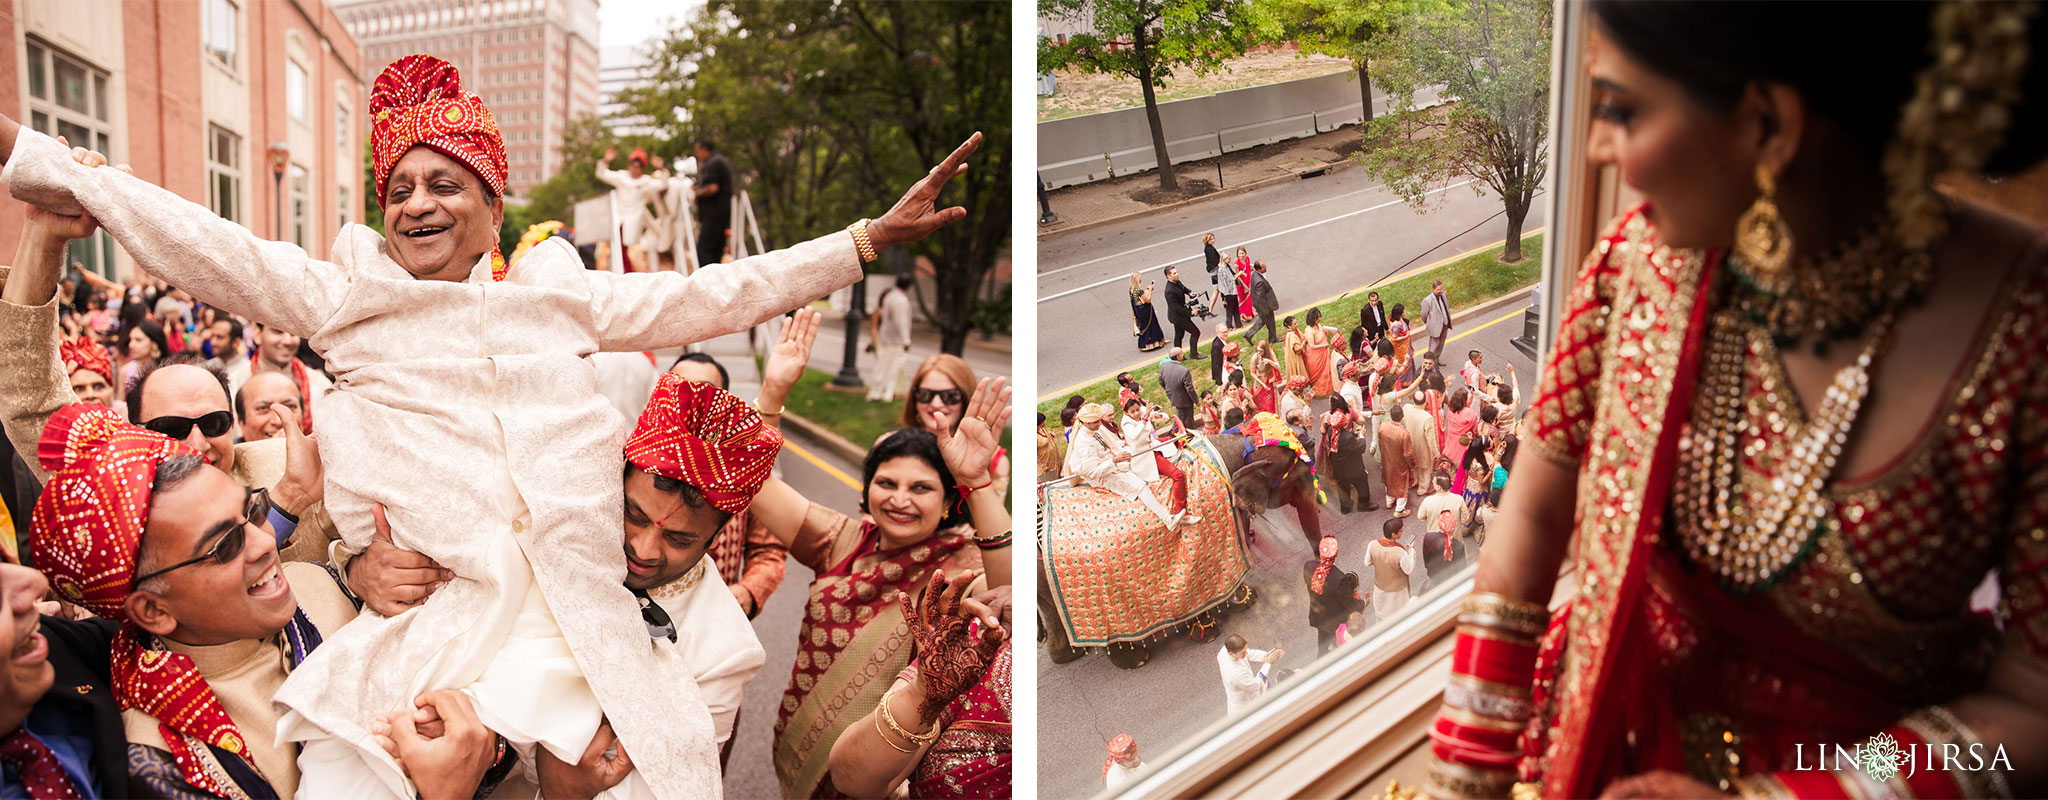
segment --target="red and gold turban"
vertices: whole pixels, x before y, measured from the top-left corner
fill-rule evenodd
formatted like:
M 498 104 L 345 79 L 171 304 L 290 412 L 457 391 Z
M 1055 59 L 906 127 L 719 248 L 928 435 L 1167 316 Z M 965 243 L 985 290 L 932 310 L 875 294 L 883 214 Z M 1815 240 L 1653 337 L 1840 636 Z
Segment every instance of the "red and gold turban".
M 373 166 L 379 205 L 384 203 L 386 181 L 392 168 L 412 146 L 425 146 L 463 163 L 498 195 L 504 195 L 509 171 L 502 138 L 494 117 L 480 97 L 462 90 L 459 72 L 452 64 L 428 55 L 408 55 L 387 66 L 374 82 L 370 102 Z
M 60 355 L 68 375 L 81 369 L 85 369 L 99 374 L 110 383 L 115 379 L 108 350 L 88 337 L 82 336 L 72 340 L 60 341 Z
M 164 435 L 128 424 L 117 413 L 96 404 L 78 403 L 66 406 L 52 416 L 38 444 L 37 458 L 52 475 L 32 513 L 30 552 L 37 567 L 46 573 L 53 588 L 66 599 L 111 620 L 126 621 L 124 606 L 135 572 L 137 550 L 148 514 L 152 486 L 158 466 L 171 456 L 197 453 Z
M 672 373 L 663 373 L 625 446 L 626 457 L 634 466 L 653 474 L 677 480 L 696 488 L 711 505 L 730 514 L 744 510 L 768 478 L 782 444 L 780 432 L 764 425 L 758 413 L 730 393 L 709 384 L 687 381 Z
M 1119 734 L 1110 741 L 1102 773 L 1106 776 L 1111 766 L 1136 756 L 1137 748 L 1134 738 L 1127 734 Z

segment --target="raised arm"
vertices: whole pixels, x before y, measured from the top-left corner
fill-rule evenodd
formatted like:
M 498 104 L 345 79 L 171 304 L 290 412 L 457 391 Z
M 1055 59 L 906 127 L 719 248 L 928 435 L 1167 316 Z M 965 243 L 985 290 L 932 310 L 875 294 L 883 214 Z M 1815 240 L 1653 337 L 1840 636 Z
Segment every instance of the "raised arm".
M 681 345 L 747 329 L 771 317 L 795 309 L 862 278 L 861 259 L 851 231 L 840 231 L 791 247 L 687 275 L 673 272 L 622 274 L 587 272 L 600 350 L 652 350 Z M 982 136 L 977 132 L 916 184 L 886 214 L 866 225 L 866 234 L 874 251 L 918 241 L 940 228 L 966 217 L 965 208 L 937 209 L 935 203 L 946 182 L 968 169 L 964 160 L 978 148 Z
M 0 268 L 0 421 L 14 447 L 39 481 L 47 481 L 49 476 L 36 456 L 37 443 L 50 416 L 66 405 L 78 402 L 59 354 L 55 290 L 62 270 L 65 242 L 90 234 L 94 226 L 91 216 L 62 217 L 32 207 L 17 249 L 12 269 Z
M 807 308 L 798 310 L 789 322 L 782 326 L 781 335 L 765 363 L 761 387 L 754 404 L 765 424 L 778 430 L 789 391 L 803 374 L 816 338 L 821 314 L 817 311 Z
M 210 305 L 307 337 L 319 329 L 339 306 L 348 281 L 342 269 L 332 264 L 315 260 L 295 244 L 263 241 L 245 228 L 175 194 L 114 169 L 99 168 L 105 159 L 82 151 L 78 157 L 51 138 L 23 128 L 12 134 L 0 133 L 0 144 L 11 145 L 1 174 L 15 198 L 63 216 L 90 213 L 147 272 L 168 281 Z M 12 122 L 0 116 L 0 129 Z

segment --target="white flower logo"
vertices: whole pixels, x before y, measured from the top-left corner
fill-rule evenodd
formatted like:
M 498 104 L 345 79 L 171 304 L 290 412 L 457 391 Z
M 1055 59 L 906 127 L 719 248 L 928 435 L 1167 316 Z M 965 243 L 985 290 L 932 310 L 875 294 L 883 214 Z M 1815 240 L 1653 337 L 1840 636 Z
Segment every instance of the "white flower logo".
M 1885 733 L 1879 733 L 1871 738 L 1860 750 L 1858 756 L 1862 768 L 1871 779 L 1880 783 L 1888 782 L 1897 775 L 1907 756 L 1901 750 L 1893 737 Z

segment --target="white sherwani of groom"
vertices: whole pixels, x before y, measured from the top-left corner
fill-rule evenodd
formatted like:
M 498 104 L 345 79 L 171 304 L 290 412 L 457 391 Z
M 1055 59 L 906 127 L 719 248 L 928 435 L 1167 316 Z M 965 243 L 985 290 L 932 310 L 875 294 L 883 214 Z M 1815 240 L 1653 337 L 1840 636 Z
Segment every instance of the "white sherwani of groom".
M 612 791 L 628 796 L 717 797 L 722 789 L 711 717 L 676 648 L 655 646 L 623 581 L 622 449 L 629 423 L 598 393 L 589 354 L 674 347 L 745 329 L 861 278 L 854 237 L 844 231 L 689 277 L 673 272 L 626 275 L 586 271 L 567 242 L 552 239 L 534 248 L 498 282 L 486 256 L 463 282 L 417 280 L 387 255 L 384 238 L 360 224 L 343 228 L 328 261 L 316 260 L 293 244 L 264 241 L 207 209 L 114 169 L 85 167 L 54 140 L 23 128 L 4 174 L 14 196 L 40 206 L 90 211 L 143 268 L 208 303 L 309 339 L 339 380 L 321 404 L 319 444 L 327 475 L 326 504 L 348 547 L 361 551 L 373 535 L 371 503 L 385 504 L 396 545 L 426 554 L 459 576 L 420 606 L 388 619 L 370 610 L 326 640 L 280 689 L 280 740 L 303 740 L 301 794 L 412 797 L 415 789 L 366 729 L 377 713 L 409 711 L 414 697 L 435 689 L 466 689 L 484 722 L 526 750 L 542 745 L 573 764 L 606 716 L 631 755 L 637 773 Z

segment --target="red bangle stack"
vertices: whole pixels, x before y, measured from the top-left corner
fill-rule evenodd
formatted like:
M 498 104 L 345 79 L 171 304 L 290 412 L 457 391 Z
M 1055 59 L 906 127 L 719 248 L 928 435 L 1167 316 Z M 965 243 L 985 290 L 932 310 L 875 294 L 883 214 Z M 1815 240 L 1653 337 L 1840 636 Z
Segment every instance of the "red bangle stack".
M 1531 692 L 1539 639 L 1548 626 L 1548 609 L 1539 604 L 1514 600 L 1500 595 L 1479 593 L 1467 597 L 1460 613 L 1450 681 L 1445 690 L 1445 703 L 1430 732 L 1434 758 L 1426 790 L 1433 797 L 1508 797 L 1515 783 L 1521 751 L 1520 736 L 1534 710 Z

